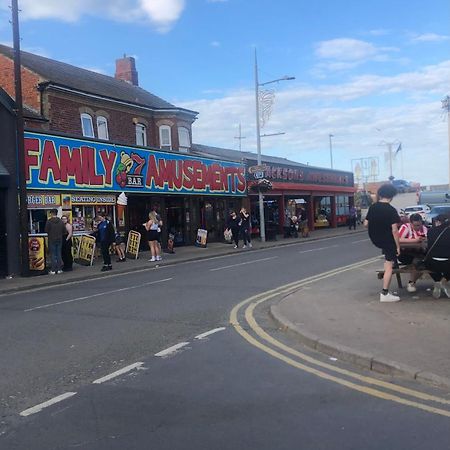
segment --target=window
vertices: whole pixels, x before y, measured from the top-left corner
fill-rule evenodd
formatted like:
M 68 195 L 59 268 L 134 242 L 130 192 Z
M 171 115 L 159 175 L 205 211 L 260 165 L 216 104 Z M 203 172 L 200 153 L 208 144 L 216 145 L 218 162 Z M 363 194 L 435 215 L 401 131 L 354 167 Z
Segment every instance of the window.
M 98 116 L 97 119 L 97 134 L 99 139 L 109 140 L 107 119 L 106 118 L 102 116 Z
M 88 137 L 95 137 L 94 132 L 92 118 L 89 114 L 85 113 L 82 113 L 81 116 L 82 132 L 83 136 Z
M 147 138 L 146 127 L 145 125 L 140 123 L 136 123 L 135 127 L 136 137 L 136 145 L 143 146 L 147 146 Z
M 168 149 L 172 150 L 171 139 L 171 130 L 170 126 L 169 126 L 164 125 L 159 127 L 160 143 L 160 148 Z
M 179 146 L 179 150 L 187 152 L 191 146 L 189 130 L 187 128 L 183 127 L 179 127 L 178 130 Z

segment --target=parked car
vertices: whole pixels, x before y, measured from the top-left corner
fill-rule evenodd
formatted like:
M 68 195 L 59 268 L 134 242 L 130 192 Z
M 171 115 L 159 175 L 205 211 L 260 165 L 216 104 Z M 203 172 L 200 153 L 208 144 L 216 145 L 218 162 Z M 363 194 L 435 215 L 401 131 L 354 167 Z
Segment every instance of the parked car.
M 412 214 L 420 214 L 423 220 L 426 221 L 427 217 L 427 215 L 431 210 L 430 206 L 426 205 L 413 205 L 415 206 L 410 206 L 400 209 L 400 215 L 408 218 Z
M 394 180 L 392 181 L 392 185 L 397 189 L 398 193 L 415 192 L 416 188 L 412 186 L 411 185 L 408 181 L 399 179 L 398 180 Z
M 433 225 L 433 222 L 434 218 L 440 214 L 445 214 L 450 216 L 450 205 L 448 204 L 446 205 L 439 205 L 433 206 L 428 214 L 427 213 L 426 219 L 426 223 L 429 225 Z

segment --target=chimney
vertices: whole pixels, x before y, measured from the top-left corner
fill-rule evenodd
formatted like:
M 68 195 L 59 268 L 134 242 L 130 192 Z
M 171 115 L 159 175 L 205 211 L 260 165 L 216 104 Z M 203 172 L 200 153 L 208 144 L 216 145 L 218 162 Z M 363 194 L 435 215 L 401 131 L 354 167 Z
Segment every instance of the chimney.
M 138 74 L 136 70 L 135 59 L 131 57 L 124 55 L 124 57 L 120 59 L 116 60 L 116 67 L 115 78 L 125 81 L 133 85 L 138 86 Z

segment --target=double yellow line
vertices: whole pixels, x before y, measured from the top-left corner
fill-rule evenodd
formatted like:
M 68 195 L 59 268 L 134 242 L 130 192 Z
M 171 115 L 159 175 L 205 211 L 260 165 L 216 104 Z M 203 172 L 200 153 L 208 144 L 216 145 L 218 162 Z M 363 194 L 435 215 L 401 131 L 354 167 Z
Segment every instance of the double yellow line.
M 257 306 L 280 295 L 287 294 L 307 285 L 372 263 L 380 259 L 377 257 L 336 269 L 273 289 L 246 299 L 234 307 L 230 314 L 230 322 L 238 333 L 252 345 L 272 356 L 296 368 L 362 393 L 443 416 L 450 417 L 450 400 L 386 382 L 338 367 L 313 358 L 290 347 L 273 338 L 260 327 L 254 318 L 254 311 Z M 245 322 L 259 339 L 256 338 L 242 327 L 238 318 L 245 307 L 244 316 Z M 426 403 L 422 403 L 416 400 L 448 406 L 449 410 L 436 407 Z M 274 349 L 274 347 L 283 351 L 283 353 Z M 295 359 L 285 354 L 292 355 Z M 326 369 L 326 372 L 319 369 Z

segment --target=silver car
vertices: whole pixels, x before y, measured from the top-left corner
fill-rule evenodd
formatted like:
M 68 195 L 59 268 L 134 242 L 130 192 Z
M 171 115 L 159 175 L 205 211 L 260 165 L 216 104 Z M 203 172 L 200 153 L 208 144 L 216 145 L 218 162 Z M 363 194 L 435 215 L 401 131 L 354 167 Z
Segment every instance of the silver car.
M 438 205 L 432 206 L 431 210 L 426 216 L 426 223 L 429 225 L 433 225 L 433 221 L 435 217 L 441 214 L 445 214 L 450 216 L 450 205 L 448 204 L 446 205 Z

